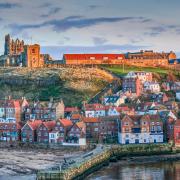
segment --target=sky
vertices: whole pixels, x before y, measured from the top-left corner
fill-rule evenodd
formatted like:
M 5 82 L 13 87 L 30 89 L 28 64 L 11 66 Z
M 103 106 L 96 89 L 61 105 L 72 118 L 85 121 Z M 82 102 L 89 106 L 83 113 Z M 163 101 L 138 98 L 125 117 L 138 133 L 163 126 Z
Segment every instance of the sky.
M 138 51 L 142 49 L 146 50 L 163 51 L 168 52 L 174 50 L 180 58 L 180 0 L 98 0 L 0 0 L 0 54 L 4 53 L 4 36 L 9 33 L 14 38 L 24 39 L 26 44 L 32 44 L 36 43 L 41 45 L 41 53 L 49 53 L 55 59 L 62 59 L 63 53 L 121 53 L 133 51 Z

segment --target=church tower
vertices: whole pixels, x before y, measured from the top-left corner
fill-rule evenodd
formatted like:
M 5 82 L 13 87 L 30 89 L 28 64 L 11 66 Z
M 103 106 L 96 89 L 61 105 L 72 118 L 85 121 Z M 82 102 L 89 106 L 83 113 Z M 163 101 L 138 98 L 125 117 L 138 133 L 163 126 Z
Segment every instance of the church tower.
M 4 55 L 9 55 L 10 54 L 10 50 L 11 42 L 10 35 L 9 34 L 5 36 L 5 40 L 4 51 Z

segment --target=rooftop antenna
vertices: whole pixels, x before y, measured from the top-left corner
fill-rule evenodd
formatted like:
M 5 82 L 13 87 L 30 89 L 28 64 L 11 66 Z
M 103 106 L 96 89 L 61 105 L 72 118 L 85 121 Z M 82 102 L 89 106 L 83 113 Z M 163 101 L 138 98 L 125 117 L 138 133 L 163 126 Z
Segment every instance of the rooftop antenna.
M 32 44 L 32 35 L 31 37 L 31 46 Z

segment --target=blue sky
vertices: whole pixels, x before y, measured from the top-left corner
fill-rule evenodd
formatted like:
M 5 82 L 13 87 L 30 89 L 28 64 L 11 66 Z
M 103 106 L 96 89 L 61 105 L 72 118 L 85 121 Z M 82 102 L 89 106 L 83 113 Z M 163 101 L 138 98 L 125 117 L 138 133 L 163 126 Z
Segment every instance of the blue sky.
M 41 51 L 44 53 L 49 53 L 56 59 L 61 59 L 63 53 L 119 53 L 131 51 L 137 51 L 142 49 L 146 49 L 158 51 L 174 51 L 180 56 L 180 23 L 179 19 L 180 15 L 180 0 L 120 0 L 50 0 L 0 0 L 0 27 L 1 31 L 0 40 L 0 53 L 3 53 L 4 34 L 10 33 L 14 38 L 18 37 L 25 40 L 26 43 L 37 43 L 41 44 Z

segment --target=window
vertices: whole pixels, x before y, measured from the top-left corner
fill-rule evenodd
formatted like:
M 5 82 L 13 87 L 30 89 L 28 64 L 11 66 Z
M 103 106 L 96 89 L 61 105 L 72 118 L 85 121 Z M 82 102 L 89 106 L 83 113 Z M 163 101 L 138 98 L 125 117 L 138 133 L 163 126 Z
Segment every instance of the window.
M 32 51 L 33 55 L 35 53 L 35 49 L 33 47 Z
M 90 57 L 90 60 L 95 60 L 95 57 Z
M 127 126 L 130 124 L 127 122 L 123 123 Z
M 151 131 L 155 131 L 155 126 L 151 126 Z
M 161 129 L 162 131 L 161 126 L 157 126 L 157 131 L 161 131 Z

